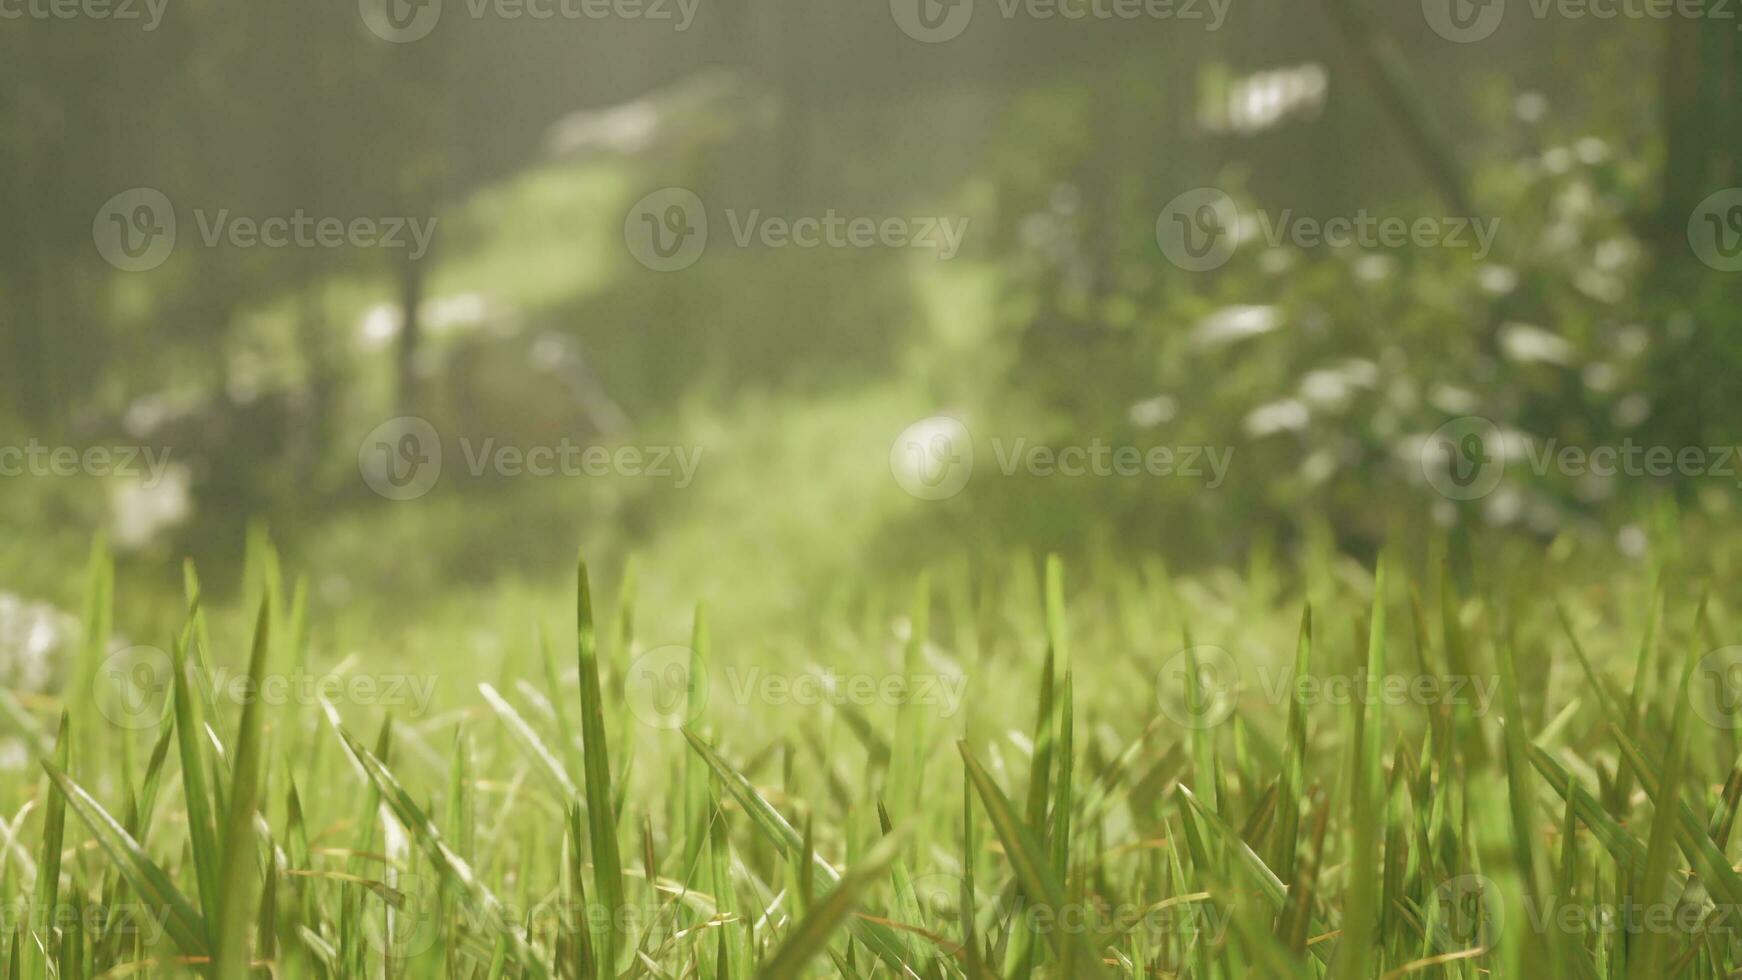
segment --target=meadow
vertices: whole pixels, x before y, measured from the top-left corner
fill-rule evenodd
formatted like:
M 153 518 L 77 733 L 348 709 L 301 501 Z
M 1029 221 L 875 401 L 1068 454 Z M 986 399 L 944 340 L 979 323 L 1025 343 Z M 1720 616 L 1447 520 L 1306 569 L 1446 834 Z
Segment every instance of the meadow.
M 311 652 L 307 586 L 257 537 L 255 615 L 209 617 L 190 563 L 181 625 L 161 648 L 108 644 L 116 582 L 108 553 L 93 551 L 76 670 L 58 695 L 0 694 L 7 727 L 27 745 L 35 774 L 0 789 L 6 976 L 551 977 L 1400 977 L 1714 977 L 1730 975 L 1742 889 L 1731 838 L 1742 787 L 1730 676 L 1742 652 L 1721 642 L 1737 625 L 1719 584 L 1736 554 L 1669 518 L 1644 558 L 1567 536 L 1544 547 L 1510 542 L 1463 564 L 1443 537 L 1362 563 L 1324 547 L 1194 576 L 1108 558 L 1075 573 L 1056 558 L 946 567 L 899 596 L 870 594 L 823 611 L 814 631 L 728 649 L 712 641 L 706 608 L 695 609 L 692 636 L 671 645 L 637 635 L 636 584 L 655 570 L 616 575 L 611 607 L 595 606 L 584 561 L 572 603 L 534 618 L 502 663 L 481 665 L 431 649 L 400 672 Z
M 1689 980 L 1741 976 L 1742 606 L 1734 380 L 1742 370 L 1735 276 L 1742 271 L 1742 37 L 1715 4 L 1635 5 L 1339 0 L 1193 3 L 711 2 L 533 3 L 155 4 L 142 23 L 97 0 L 0 4 L 0 257 L 0 980 L 143 978 L 676 980 L 1150 978 Z

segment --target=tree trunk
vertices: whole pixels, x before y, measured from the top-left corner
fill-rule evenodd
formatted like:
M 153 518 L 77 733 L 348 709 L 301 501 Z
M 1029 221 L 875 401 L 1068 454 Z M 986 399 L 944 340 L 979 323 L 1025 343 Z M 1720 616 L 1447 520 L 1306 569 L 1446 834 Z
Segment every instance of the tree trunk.
M 421 262 L 405 258 L 400 265 L 400 299 L 402 320 L 397 353 L 397 400 L 399 415 L 415 415 L 417 410 L 417 361 L 421 330 L 419 311 L 422 302 L 424 285 Z

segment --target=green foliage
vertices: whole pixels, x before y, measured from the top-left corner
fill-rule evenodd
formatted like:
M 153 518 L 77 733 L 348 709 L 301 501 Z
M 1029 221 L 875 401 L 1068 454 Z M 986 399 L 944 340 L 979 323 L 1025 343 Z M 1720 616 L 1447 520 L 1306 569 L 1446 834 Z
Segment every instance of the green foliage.
M 479 723 L 452 737 L 451 714 L 406 718 L 367 748 L 349 732 L 369 708 L 338 697 L 311 704 L 231 703 L 236 690 L 270 692 L 277 667 L 265 604 L 255 625 L 247 688 L 223 684 L 185 646 L 201 633 L 191 616 L 176 641 L 168 705 L 142 733 L 115 727 L 94 706 L 62 721 L 44 785 L 11 833 L 37 842 L 34 875 L 0 872 L 8 903 L 32 910 L 0 953 L 28 977 L 155 973 L 174 962 L 215 976 L 247 959 L 288 976 L 688 976 L 897 976 L 982 979 L 998 976 L 1174 976 L 1721 977 L 1742 947 L 1730 917 L 1742 904 L 1732 827 L 1742 785 L 1706 651 L 1735 621 L 1729 589 L 1694 598 L 1683 588 L 1733 560 L 1729 545 L 1709 540 L 1654 576 L 1594 562 L 1576 546 L 1497 552 L 1478 565 L 1478 581 L 1533 580 L 1535 594 L 1462 600 L 1441 565 L 1396 551 L 1370 576 L 1330 555 L 1299 555 L 1258 602 L 1238 582 L 1146 575 L 1106 562 L 1069 588 L 1056 558 L 1041 581 L 987 575 L 985 607 L 946 605 L 924 660 L 906 643 L 863 641 L 905 692 L 955 657 L 971 685 L 968 717 L 919 698 L 867 707 L 794 704 L 712 682 L 746 662 L 715 643 L 698 613 L 684 675 L 643 676 L 595 637 L 586 577 L 577 593 L 581 688 L 566 683 L 534 639 L 496 683 L 535 696 L 517 677 L 555 679 L 546 696 L 514 707 L 492 682 L 454 696 Z M 914 807 L 899 818 L 880 804 L 899 783 L 893 745 L 924 766 Z M 676 733 L 635 713 L 658 693 L 680 696 L 691 729 Z M 623 864 L 617 852 L 619 818 L 642 828 L 640 861 Z M 131 773 L 115 745 L 144 734 L 152 747 L 142 773 Z M 637 768 L 621 772 L 603 734 L 619 731 L 636 743 Z M 788 747 L 840 730 L 848 750 L 792 755 Z M 577 716 L 583 779 L 572 779 L 560 750 Z M 282 732 L 312 726 L 316 738 L 293 759 L 283 752 Z M 1314 624 L 1356 623 L 1362 643 L 1339 643 Z M 1191 615 L 1191 641 L 1156 643 L 1179 614 Z M 1233 652 L 1238 678 L 1216 677 L 1214 643 Z M 1339 583 L 1313 582 L 1295 567 L 1342 567 Z M 1416 631 L 1407 639 L 1391 628 L 1405 594 Z M 984 652 L 951 649 L 937 637 L 974 635 Z M 1639 636 L 1686 655 L 1641 658 Z M 441 671 L 469 681 L 478 667 L 456 656 Z M 1619 798 L 1610 790 L 1625 772 L 1639 791 Z M 1183 688 L 1165 662 L 1189 664 Z M 1007 793 L 1028 779 L 1026 807 Z

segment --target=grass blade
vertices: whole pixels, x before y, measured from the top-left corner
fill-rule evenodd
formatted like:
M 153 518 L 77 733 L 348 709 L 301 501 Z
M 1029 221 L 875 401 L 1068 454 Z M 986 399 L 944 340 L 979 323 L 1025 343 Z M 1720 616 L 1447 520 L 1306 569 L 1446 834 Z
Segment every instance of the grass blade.
M 1335 960 L 1335 976 L 1341 980 L 1367 980 L 1379 938 L 1380 908 L 1376 889 L 1383 876 L 1381 832 L 1385 799 L 1383 768 L 1384 728 L 1383 702 L 1375 695 L 1385 673 L 1385 592 L 1386 582 L 1384 561 L 1382 557 L 1374 573 L 1373 597 L 1364 680 L 1368 689 L 1356 712 L 1359 736 L 1354 760 L 1349 864 L 1350 885 L 1345 902 L 1343 933 Z
M 214 921 L 220 908 L 219 887 L 220 853 L 217 846 L 212 801 L 205 775 L 206 756 L 202 702 L 192 689 L 189 674 L 194 667 L 187 657 L 187 646 L 192 634 L 192 625 L 173 646 L 173 701 L 176 735 L 182 772 L 184 806 L 187 814 L 189 843 L 202 910 L 209 921 Z
M 548 964 L 527 944 L 519 925 L 508 916 L 504 905 L 477 875 L 469 863 L 451 848 L 434 823 L 414 801 L 384 764 L 339 724 L 336 713 L 329 704 L 325 706 L 330 724 L 342 741 L 351 757 L 364 772 L 394 816 L 412 835 L 432 864 L 482 915 L 482 922 L 495 934 L 492 938 L 506 941 L 517 962 L 534 977 L 549 976 Z
M 1041 914 L 1056 917 L 1066 906 L 1066 892 L 1053 874 L 1046 854 L 1025 825 L 1017 816 L 1010 802 L 969 750 L 965 742 L 958 742 L 958 746 L 973 785 L 1014 868 L 1020 886 L 1031 902 L 1041 908 Z M 1084 976 L 1100 975 L 1100 962 L 1094 948 L 1099 943 L 1078 944 L 1072 964 Z M 1057 929 L 1046 931 L 1055 952 L 1062 956 L 1066 953 L 1064 938 Z
M 42 849 L 38 865 L 35 900 L 30 928 L 37 940 L 29 943 L 21 932 L 13 952 L 20 945 L 27 947 L 23 969 L 47 977 L 48 963 L 42 962 L 40 971 L 30 970 L 37 954 L 37 942 L 46 943 L 50 926 L 48 917 L 59 904 L 59 883 L 65 824 L 66 796 L 45 787 L 46 805 L 44 816 Z M 63 770 L 70 765 L 71 737 L 69 716 L 63 710 L 54 749 L 54 765 Z
M 208 952 L 205 923 L 176 887 L 170 877 L 148 857 L 137 841 L 127 834 L 122 825 L 57 766 L 44 759 L 42 765 L 64 801 L 79 815 L 132 888 L 150 908 L 165 911 L 165 930 L 180 949 L 189 956 L 205 956 Z
M 271 618 L 271 597 L 260 606 L 248 674 L 242 715 L 238 726 L 230 782 L 229 807 L 225 825 L 218 914 L 215 923 L 216 973 L 220 980 L 247 977 L 251 957 L 247 945 L 247 932 L 254 917 L 249 905 L 260 891 L 254 879 L 257 874 L 258 840 L 254 827 L 264 765 L 263 732 L 265 722 L 260 694 L 270 650 Z
M 789 861 L 805 860 L 802 837 L 791 825 L 749 782 L 744 776 L 718 756 L 706 742 L 686 727 L 683 732 L 693 750 L 704 759 L 726 788 L 745 810 L 759 830 Z M 903 958 L 904 944 L 888 928 L 855 918 L 849 925 L 856 937 L 902 976 L 917 976 Z M 819 856 L 810 855 L 818 878 L 832 886 L 840 882 L 842 875 Z M 729 886 L 716 880 L 715 889 L 722 892 Z
M 598 669 L 596 639 L 587 567 L 584 561 L 578 563 L 577 602 L 577 633 L 585 787 L 596 896 L 610 914 L 611 928 L 605 930 L 599 956 L 605 970 L 615 972 L 618 954 L 627 947 L 628 936 L 621 928 L 625 898 L 615 814 Z
M 534 764 L 534 768 L 546 779 L 564 803 L 577 798 L 579 794 L 564 766 L 549 749 L 525 720 L 489 683 L 479 683 L 478 688 L 487 703 L 503 722 L 514 741 Z
M 1248 845 L 1245 841 L 1187 787 L 1183 783 L 1178 786 L 1179 791 L 1207 827 L 1214 831 L 1226 850 L 1237 856 L 1236 864 L 1243 869 L 1274 909 L 1281 909 L 1286 898 L 1286 888 L 1278 877 Z
M 867 889 L 877 882 L 898 854 L 902 843 L 901 834 L 894 834 L 883 839 L 823 897 L 790 934 L 782 945 L 757 973 L 761 980 L 798 980 L 810 960 L 827 948 L 832 934 L 853 911 Z

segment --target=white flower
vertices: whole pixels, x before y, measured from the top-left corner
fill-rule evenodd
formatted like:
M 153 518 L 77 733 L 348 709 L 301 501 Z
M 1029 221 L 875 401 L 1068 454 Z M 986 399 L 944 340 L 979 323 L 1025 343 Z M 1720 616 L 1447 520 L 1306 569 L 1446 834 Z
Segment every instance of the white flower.
M 1273 305 L 1237 305 L 1217 310 L 1199 323 L 1193 333 L 1193 340 L 1199 347 L 1212 347 L 1271 332 L 1281 325 L 1280 311 Z
M 1246 416 L 1243 425 L 1248 434 L 1256 438 L 1286 431 L 1297 431 L 1305 428 L 1310 420 L 1310 411 L 1306 405 L 1296 399 L 1286 399 L 1260 406 Z
M 1170 396 L 1159 395 L 1153 398 L 1135 403 L 1128 409 L 1128 416 L 1132 424 L 1140 428 L 1149 428 L 1169 421 L 1175 417 L 1177 410 L 1176 402 Z
M 1565 364 L 1572 358 L 1572 345 L 1563 338 L 1544 329 L 1527 324 L 1513 323 L 1503 326 L 1500 339 L 1501 349 L 1508 359 L 1521 363 L 1542 363 Z

